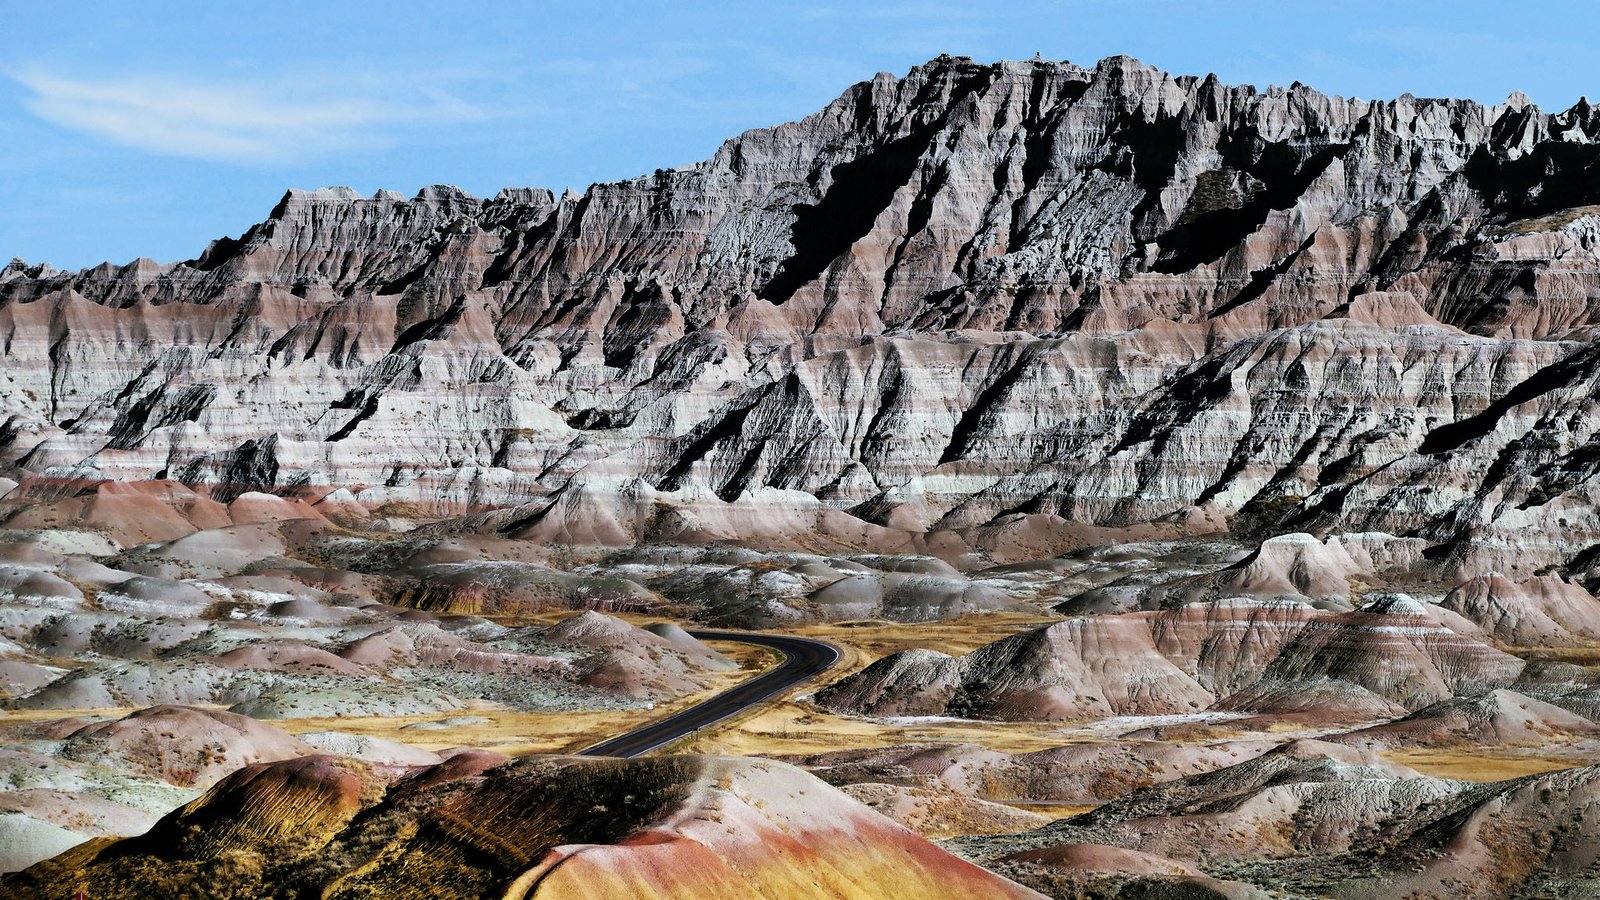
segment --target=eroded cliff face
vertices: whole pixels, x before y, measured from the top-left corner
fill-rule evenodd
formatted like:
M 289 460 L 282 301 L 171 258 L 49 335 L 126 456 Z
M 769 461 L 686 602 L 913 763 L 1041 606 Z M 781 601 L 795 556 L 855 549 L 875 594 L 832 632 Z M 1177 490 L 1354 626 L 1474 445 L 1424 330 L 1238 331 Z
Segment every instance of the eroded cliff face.
M 440 512 L 504 506 L 484 527 L 585 546 L 653 537 L 728 538 L 819 532 L 845 543 L 1017 556 L 1055 548 L 1083 528 L 1290 531 L 1378 530 L 1428 539 L 1434 561 L 1457 572 L 1591 562 L 1582 551 L 1599 540 L 1595 382 L 1600 376 L 1600 116 L 1587 102 L 1552 115 L 1515 96 L 1499 107 L 1454 100 L 1347 101 L 1300 86 L 1259 90 L 1163 73 L 1121 56 L 1093 66 L 939 58 L 899 78 L 879 74 L 806 120 L 740 134 L 704 163 L 563 196 L 523 189 L 480 201 L 447 187 L 365 198 L 343 189 L 288 193 L 266 221 L 182 264 L 136 263 L 65 273 L 15 262 L 0 272 L 0 457 L 10 478 L 172 478 L 220 492 L 354 489 L 363 501 L 416 500 Z

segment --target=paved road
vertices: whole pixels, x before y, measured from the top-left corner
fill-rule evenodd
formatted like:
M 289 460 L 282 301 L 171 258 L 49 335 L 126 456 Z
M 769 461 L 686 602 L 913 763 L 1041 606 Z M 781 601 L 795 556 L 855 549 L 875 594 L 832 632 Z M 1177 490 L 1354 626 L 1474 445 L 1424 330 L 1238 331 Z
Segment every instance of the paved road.
M 773 634 L 725 631 L 690 631 L 691 635 L 700 640 L 732 641 L 768 647 L 784 654 L 784 660 L 772 669 L 703 702 L 630 732 L 579 751 L 580 755 L 629 758 L 639 756 L 758 704 L 831 668 L 841 658 L 838 649 L 822 641 Z

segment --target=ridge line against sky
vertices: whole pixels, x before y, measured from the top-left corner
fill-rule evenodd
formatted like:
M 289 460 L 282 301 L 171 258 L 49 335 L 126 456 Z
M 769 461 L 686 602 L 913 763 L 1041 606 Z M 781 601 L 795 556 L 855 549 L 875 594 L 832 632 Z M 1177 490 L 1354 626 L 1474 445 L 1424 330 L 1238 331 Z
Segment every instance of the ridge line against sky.
M 1567 108 L 1582 95 L 1600 93 L 1600 58 L 1587 45 L 1600 28 L 1600 7 L 1580 2 L 1527 3 L 1512 20 L 1502 4 L 1356 1 L 1334 6 L 1207 0 L 1020 0 L 999 11 L 977 2 L 797 4 L 755 12 L 738 3 L 545 3 L 536 12 L 489 2 L 467 13 L 422 3 L 292 2 L 244 11 L 213 4 L 83 2 L 66 7 L 0 0 L 13 40 L 0 64 L 0 262 L 13 256 L 72 268 L 149 256 L 165 261 L 194 257 L 212 238 L 236 234 L 263 217 L 286 188 L 350 185 L 368 194 L 381 187 L 410 195 L 427 183 L 451 183 L 484 197 L 503 187 L 581 188 L 703 159 L 734 133 L 806 116 L 878 70 L 898 74 L 943 52 L 988 61 L 1042 56 L 1085 64 L 1123 53 L 1175 74 L 1216 74 L 1228 83 L 1309 85 L 1326 93 L 1382 100 L 1404 93 L 1497 102 L 1519 90 L 1550 111 Z

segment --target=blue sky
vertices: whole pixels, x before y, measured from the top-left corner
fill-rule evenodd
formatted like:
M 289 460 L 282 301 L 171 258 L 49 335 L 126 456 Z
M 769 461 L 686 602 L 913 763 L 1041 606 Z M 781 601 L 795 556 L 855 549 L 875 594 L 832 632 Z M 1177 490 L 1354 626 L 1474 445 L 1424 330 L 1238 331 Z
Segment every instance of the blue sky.
M 483 196 L 505 186 L 576 187 L 703 159 L 729 134 L 806 115 L 878 70 L 899 73 L 942 52 L 990 60 L 1042 55 L 1086 64 L 1122 52 L 1170 70 L 1263 85 L 1299 81 L 1348 97 L 1461 96 L 1494 102 L 1519 89 L 1547 108 L 1567 108 L 1583 93 L 1600 96 L 1600 5 L 1589 2 L 1296 2 L 1124 0 L 977 2 L 631 2 L 536 3 L 282 2 L 264 4 L 0 0 L 0 261 L 15 256 L 70 268 L 147 256 L 165 261 L 193 257 L 214 237 L 235 234 L 264 217 L 286 188 L 343 184 L 368 192 L 384 186 L 410 194 L 427 183 L 452 183 Z

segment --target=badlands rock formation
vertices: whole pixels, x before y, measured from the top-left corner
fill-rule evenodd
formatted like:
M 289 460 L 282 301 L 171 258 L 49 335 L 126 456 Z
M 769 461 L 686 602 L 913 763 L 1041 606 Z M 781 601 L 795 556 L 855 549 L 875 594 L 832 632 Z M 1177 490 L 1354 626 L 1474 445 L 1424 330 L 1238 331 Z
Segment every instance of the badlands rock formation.
M 1328 96 L 1300 84 L 1262 89 L 1161 72 L 1122 56 L 1087 67 L 1052 61 L 987 63 L 942 56 L 899 77 L 880 73 L 805 120 L 739 134 L 703 162 L 565 195 L 514 188 L 485 201 L 436 185 L 414 195 L 291 190 L 264 221 L 184 262 L 108 264 L 74 273 L 17 261 L 0 270 L 0 475 L 19 482 L 170 478 L 226 501 L 252 490 L 306 498 L 348 511 L 410 501 L 433 513 L 506 507 L 477 526 L 584 550 L 654 537 L 931 553 L 958 560 L 974 549 L 1021 559 L 1105 532 L 1144 537 L 1220 530 L 1382 531 L 1420 538 L 1441 570 L 1522 578 L 1549 564 L 1587 571 L 1600 530 L 1595 508 L 1595 319 L 1600 306 L 1600 116 L 1588 102 L 1551 114 L 1516 94 L 1500 105 L 1410 97 L 1372 101 Z
M 879 813 L 927 837 L 935 839 L 977 834 L 1006 833 L 1031 829 L 1045 824 L 1050 820 L 1042 815 L 940 789 L 869 782 L 859 782 L 842 786 L 842 792 Z
M 1240 600 L 1193 604 L 1173 610 L 1076 618 L 1003 639 L 959 658 L 925 648 L 893 654 L 817 693 L 818 703 L 836 710 L 880 716 L 949 715 L 1002 720 L 1088 720 L 1119 716 L 1182 715 L 1210 709 L 1338 722 L 1397 716 L 1456 696 L 1507 687 L 1521 675 L 1525 662 L 1494 647 L 1476 627 L 1447 611 L 1402 595 L 1384 594 L 1353 613 L 1325 613 L 1303 605 Z
M 1115 799 L 1138 788 L 1222 768 L 1267 752 L 1274 745 L 1264 741 L 1232 741 L 1203 746 L 1144 740 L 1106 740 L 1068 744 L 1031 753 L 1004 753 L 973 745 L 918 745 L 839 751 L 796 759 L 819 777 L 835 785 L 886 784 L 941 791 L 992 801 L 1037 801 L 1093 804 Z
M 807 119 L 733 137 L 709 161 L 575 193 L 290 191 L 264 221 L 177 264 L 142 260 L 70 273 L 16 261 L 0 270 L 0 768 L 0 863 L 2 896 L 88 896 L 1033 897 L 1593 896 L 1600 891 L 1597 758 L 1600 718 L 1600 180 L 1600 115 L 1585 101 L 1565 112 L 1412 97 L 1367 101 L 1163 73 L 1121 56 L 1093 66 L 939 58 L 900 77 L 876 75 Z M 726 682 L 735 664 L 668 621 L 805 631 L 842 643 L 845 676 L 688 740 L 803 753 L 851 740 L 854 747 L 786 762 L 673 755 L 626 762 L 462 750 L 447 733 L 515 752 L 583 745 L 569 732 L 532 744 L 542 714 L 647 711 Z M 1048 825 L 1029 802 L 1099 807 Z M 1016 881 L 957 860 L 928 836 Z
M 677 629 L 652 632 L 591 609 L 551 624 L 507 625 L 458 610 L 427 611 L 416 597 L 449 595 L 457 569 L 486 570 L 503 582 L 494 595 L 506 606 L 518 597 L 543 610 L 570 608 L 606 598 L 609 582 L 508 560 L 488 561 L 440 542 L 366 539 L 304 519 L 218 527 L 121 551 L 94 532 L 57 530 L 0 533 L 0 700 L 10 707 L 37 710 L 212 704 L 255 718 L 406 715 L 455 710 L 482 703 L 518 709 L 636 708 L 704 690 L 733 663 Z M 329 539 L 354 558 L 382 546 L 401 560 L 382 577 L 332 566 Z M 473 562 L 444 563 L 452 554 L 472 555 Z
M 1507 690 L 1496 690 L 1481 695 L 1449 698 L 1393 721 L 1326 738 L 1330 742 L 1370 749 L 1381 749 L 1410 746 L 1437 746 L 1455 744 L 1476 747 L 1516 744 L 1542 746 L 1568 736 L 1595 734 L 1596 723 L 1556 706 Z
M 1141 855 L 1144 865 L 1101 874 L 1101 880 L 1125 880 L 1131 872 L 1170 877 L 1199 870 L 1216 879 L 1236 879 L 1272 890 L 1271 896 L 1355 898 L 1387 897 L 1492 898 L 1519 896 L 1588 897 L 1600 886 L 1600 832 L 1592 813 L 1600 772 L 1589 766 L 1483 785 L 1429 778 L 1365 752 L 1315 741 L 1296 741 L 1236 766 L 1149 787 L 1086 814 L 1027 833 L 955 841 L 963 852 L 1023 881 L 1051 891 L 1080 846 L 1113 847 Z M 1215 894 L 1154 894 L 1158 896 L 1256 896 L 1222 891 L 1238 885 L 1211 886 Z M 1091 896 L 1120 896 L 1113 885 Z
M 83 885 L 90 896 L 112 898 L 163 896 L 489 896 L 513 898 L 811 898 L 864 897 L 916 900 L 948 897 L 1039 898 L 1038 894 L 961 860 L 795 768 L 774 762 L 687 756 L 630 761 L 531 756 L 511 763 L 489 754 L 467 752 L 402 775 L 323 755 L 245 767 L 138 838 L 92 842 L 0 882 L 9 897 L 54 897 L 57 884 Z
M 439 764 L 440 755 L 401 744 L 333 732 L 308 733 L 297 738 L 269 724 L 220 710 L 158 705 L 112 719 L 73 717 L 19 722 L 0 721 L 0 872 L 14 872 L 92 838 L 133 836 L 147 832 L 161 817 L 199 796 L 204 789 L 245 766 L 322 754 L 330 745 L 343 755 L 388 765 Z
M 1519 584 L 1495 572 L 1469 579 L 1458 585 L 1440 604 L 1476 623 L 1505 644 L 1526 647 L 1553 647 L 1580 646 L 1600 641 L 1600 604 L 1583 588 L 1553 575 L 1543 575 Z

